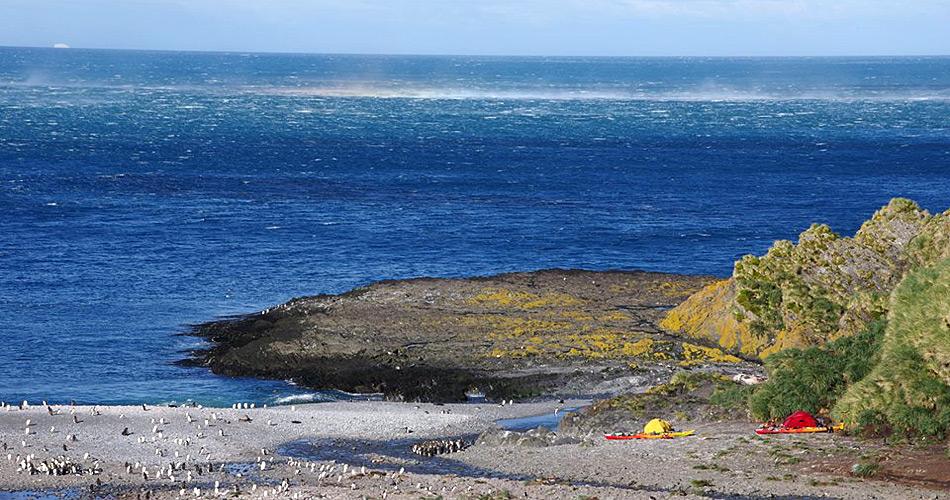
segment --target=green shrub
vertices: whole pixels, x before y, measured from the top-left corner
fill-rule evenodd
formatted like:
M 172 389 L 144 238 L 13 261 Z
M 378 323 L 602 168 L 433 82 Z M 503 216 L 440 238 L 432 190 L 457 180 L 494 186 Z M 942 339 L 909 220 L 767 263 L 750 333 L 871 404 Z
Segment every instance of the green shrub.
M 730 381 L 719 383 L 715 388 L 709 400 L 712 405 L 718 406 L 726 409 L 739 410 L 746 410 L 749 405 L 749 398 L 753 392 L 754 386 L 742 385 Z
M 852 465 L 851 471 L 853 475 L 866 478 L 875 476 L 879 472 L 880 468 L 879 464 L 866 462 L 862 462 L 860 463 L 856 463 Z
M 834 410 L 835 415 L 849 422 L 884 433 L 891 431 L 910 436 L 920 435 L 943 437 L 950 431 L 950 259 L 944 259 L 934 265 L 916 270 L 906 277 L 891 296 L 887 329 L 882 342 L 880 361 L 871 373 L 850 388 L 840 399 Z
M 880 320 L 872 323 L 867 331 L 856 335 L 835 340 L 823 346 L 804 349 L 786 349 L 767 358 L 766 367 L 769 373 L 769 380 L 757 388 L 749 398 L 750 411 L 754 417 L 762 420 L 784 417 L 798 409 L 815 413 L 824 410 L 830 410 L 850 385 L 864 378 L 876 364 L 883 336 L 885 322 Z
M 669 312 L 661 324 L 666 329 L 717 343 L 731 353 L 764 359 L 783 349 L 819 346 L 833 339 L 860 333 L 886 309 L 886 299 L 908 271 L 950 256 L 950 211 L 933 217 L 910 200 L 895 198 L 866 221 L 853 237 L 841 237 L 825 225 L 815 224 L 800 234 L 797 242 L 779 240 L 762 256 L 746 256 L 736 262 L 731 280 L 706 287 Z

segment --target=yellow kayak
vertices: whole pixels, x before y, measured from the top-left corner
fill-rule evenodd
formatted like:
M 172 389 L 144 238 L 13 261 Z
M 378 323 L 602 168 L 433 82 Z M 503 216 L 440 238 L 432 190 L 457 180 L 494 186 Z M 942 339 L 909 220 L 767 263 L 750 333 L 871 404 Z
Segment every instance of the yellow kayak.
M 620 433 L 606 434 L 605 437 L 608 440 L 621 440 L 644 439 L 670 439 L 689 436 L 695 434 L 695 430 L 690 430 L 686 431 L 679 431 L 655 434 L 649 433 L 636 433 L 638 434 Z

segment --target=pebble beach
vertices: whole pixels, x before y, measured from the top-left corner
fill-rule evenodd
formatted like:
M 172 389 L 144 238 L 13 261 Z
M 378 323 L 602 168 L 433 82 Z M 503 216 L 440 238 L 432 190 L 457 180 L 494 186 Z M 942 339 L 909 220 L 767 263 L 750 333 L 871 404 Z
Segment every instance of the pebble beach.
M 583 498 L 651 498 L 680 497 L 763 498 L 774 496 L 857 498 L 947 498 L 946 491 L 919 485 L 875 482 L 836 476 L 827 467 L 815 471 L 798 463 L 776 469 L 774 449 L 793 445 L 801 439 L 752 439 L 747 423 L 710 423 L 697 426 L 697 438 L 633 443 L 610 443 L 596 436 L 549 446 L 525 445 L 512 441 L 494 445 L 472 444 L 476 435 L 496 428 L 496 420 L 545 415 L 588 402 L 553 400 L 527 403 L 444 404 L 372 402 L 338 402 L 264 408 L 217 408 L 138 406 L 6 406 L 0 410 L 0 440 L 4 449 L 0 463 L 0 498 Z M 420 442 L 441 439 L 466 440 L 463 450 L 433 457 L 414 455 L 409 449 Z M 844 436 L 822 435 L 810 440 L 810 446 L 790 452 L 805 457 L 810 453 L 830 453 L 844 445 Z

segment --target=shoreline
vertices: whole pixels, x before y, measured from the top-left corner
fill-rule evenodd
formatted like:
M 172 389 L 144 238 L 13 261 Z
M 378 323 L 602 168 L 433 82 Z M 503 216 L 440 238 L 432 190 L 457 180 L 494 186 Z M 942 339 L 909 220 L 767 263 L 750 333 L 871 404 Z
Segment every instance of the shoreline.
M 603 498 L 647 498 L 659 496 L 715 496 L 753 498 L 770 494 L 799 496 L 945 498 L 947 492 L 921 486 L 844 477 L 826 465 L 815 470 L 807 462 L 845 453 L 849 447 L 858 447 L 860 454 L 875 447 L 841 435 L 819 435 L 805 442 L 799 438 L 758 439 L 751 434 L 754 424 L 738 421 L 698 422 L 696 439 L 635 443 L 609 442 L 595 435 L 556 442 L 514 434 L 519 440 L 487 439 L 460 452 L 429 458 L 412 455 L 407 447 L 422 440 L 473 436 L 494 429 L 496 420 L 552 413 L 554 409 L 585 405 L 587 401 L 550 401 L 504 405 L 373 402 L 338 402 L 236 410 L 204 408 L 120 406 L 61 406 L 20 409 L 10 408 L 0 411 L 0 438 L 5 448 L 0 464 L 0 497 L 20 491 L 122 498 L 180 498 L 183 490 L 188 497 L 225 496 L 248 498 L 380 498 L 470 498 L 501 493 L 532 498 L 578 498 L 581 494 Z M 18 469 L 17 461 L 29 455 L 34 462 L 65 455 L 86 470 L 101 469 L 101 473 L 69 476 L 31 475 Z M 798 458 L 778 464 L 775 457 Z

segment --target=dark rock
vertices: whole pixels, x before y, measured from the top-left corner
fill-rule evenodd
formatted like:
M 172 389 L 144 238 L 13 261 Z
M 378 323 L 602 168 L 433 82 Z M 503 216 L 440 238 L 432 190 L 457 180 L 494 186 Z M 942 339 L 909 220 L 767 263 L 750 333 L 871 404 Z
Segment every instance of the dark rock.
M 510 446 L 533 447 L 545 447 L 566 444 L 575 444 L 581 441 L 578 438 L 562 436 L 552 431 L 545 427 L 540 427 L 522 432 L 505 430 L 498 428 L 487 431 L 480 435 L 476 442 L 477 445 L 486 446 Z
M 641 272 L 603 272 L 551 270 L 465 279 L 439 279 L 429 278 L 380 282 L 342 294 L 299 298 L 256 314 L 225 319 L 197 326 L 192 333 L 213 343 L 209 350 L 194 352 L 190 363 L 207 366 L 219 374 L 293 380 L 306 387 L 364 393 L 381 393 L 392 400 L 465 401 L 466 392 L 480 391 L 490 399 L 511 399 L 547 394 L 574 394 L 597 395 L 597 386 L 612 390 L 605 380 L 630 376 L 659 363 L 674 364 L 683 360 L 681 343 L 655 326 L 662 312 L 709 282 L 712 278 Z

